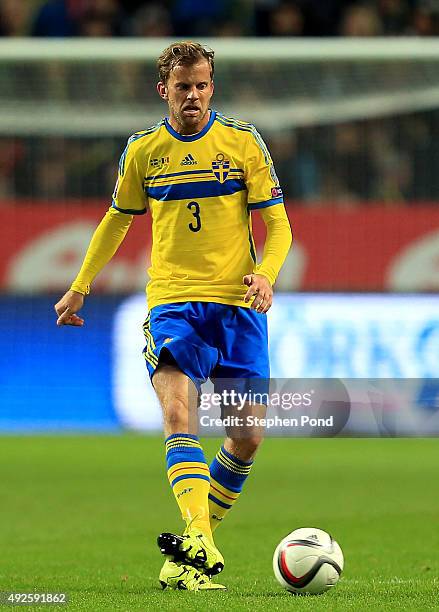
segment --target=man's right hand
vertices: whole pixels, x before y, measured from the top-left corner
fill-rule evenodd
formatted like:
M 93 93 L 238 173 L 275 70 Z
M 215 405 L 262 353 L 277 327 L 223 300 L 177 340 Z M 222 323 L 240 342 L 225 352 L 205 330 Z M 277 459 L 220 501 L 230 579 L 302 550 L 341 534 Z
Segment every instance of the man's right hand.
M 54 307 L 58 316 L 57 323 L 58 326 L 66 325 L 77 326 L 84 326 L 84 320 L 76 314 L 82 307 L 84 302 L 84 297 L 82 294 L 75 291 L 69 290 L 58 302 Z

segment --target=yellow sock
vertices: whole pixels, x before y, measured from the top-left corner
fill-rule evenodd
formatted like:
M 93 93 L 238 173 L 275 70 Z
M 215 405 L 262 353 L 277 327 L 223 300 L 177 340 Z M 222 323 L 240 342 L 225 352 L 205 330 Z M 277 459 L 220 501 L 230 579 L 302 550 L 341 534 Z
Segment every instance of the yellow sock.
M 250 472 L 251 468 L 253 462 L 245 462 L 236 457 L 221 447 L 211 464 L 210 469 L 209 513 L 212 532 L 218 527 L 236 502 L 241 492 L 244 483 Z
M 209 468 L 205 460 L 203 451 L 197 436 L 186 434 L 171 434 L 166 441 L 166 455 L 168 470 L 168 478 L 184 521 L 199 529 L 205 534 L 212 538 L 209 516 L 208 498 L 210 486 L 210 479 Z

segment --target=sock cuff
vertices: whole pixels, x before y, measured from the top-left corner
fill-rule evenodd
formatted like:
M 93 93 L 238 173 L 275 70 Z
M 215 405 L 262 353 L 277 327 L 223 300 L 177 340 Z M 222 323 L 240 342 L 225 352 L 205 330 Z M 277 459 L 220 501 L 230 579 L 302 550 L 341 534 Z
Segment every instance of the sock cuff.
M 221 447 L 212 462 L 210 468 L 210 472 L 214 487 L 219 484 L 219 493 L 226 496 L 230 495 L 230 499 L 220 499 L 224 503 L 234 503 L 229 500 L 241 492 L 243 485 L 251 470 L 253 462 L 245 462 L 239 459 Z M 214 497 L 218 497 L 217 493 L 213 493 Z
M 180 439 L 184 438 L 185 439 L 198 441 L 199 439 L 197 435 L 190 434 L 184 433 L 175 433 L 177 434 L 172 434 L 167 437 L 165 441 L 166 443 L 169 441 L 177 438 Z
M 240 466 L 250 466 L 253 464 L 253 460 L 248 462 L 244 461 L 232 454 L 223 447 L 222 445 L 220 451 L 228 458 L 235 463 Z
M 193 448 L 201 448 L 199 441 L 198 436 L 189 434 L 171 434 L 165 441 L 166 452 L 167 451 L 180 448 L 180 449 Z
M 198 437 L 190 434 L 173 434 L 167 438 L 165 443 L 166 449 L 166 458 L 168 470 L 177 464 L 192 463 L 201 463 L 207 466 L 203 450 L 198 440 Z
M 229 452 L 222 445 L 216 456 L 216 458 L 220 464 L 227 469 L 240 474 L 245 474 L 247 475 L 250 471 L 254 461 L 246 462 L 240 459 Z

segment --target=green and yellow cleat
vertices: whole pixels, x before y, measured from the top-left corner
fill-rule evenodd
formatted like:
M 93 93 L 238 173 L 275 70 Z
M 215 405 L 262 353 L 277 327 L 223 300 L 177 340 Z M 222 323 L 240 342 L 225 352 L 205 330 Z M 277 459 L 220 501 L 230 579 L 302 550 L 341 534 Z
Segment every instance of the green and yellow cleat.
M 224 567 L 224 558 L 208 536 L 207 536 L 197 529 L 189 526 L 181 536 L 170 533 L 163 533 L 158 536 L 157 542 L 162 554 L 168 556 L 175 562 L 185 563 L 201 570 L 210 577 L 220 573 Z
M 224 590 L 227 588 L 224 585 L 213 583 L 208 575 L 204 574 L 198 569 L 190 565 L 182 563 L 176 563 L 167 558 L 160 572 L 159 579 L 162 589 L 197 591 L 206 590 Z

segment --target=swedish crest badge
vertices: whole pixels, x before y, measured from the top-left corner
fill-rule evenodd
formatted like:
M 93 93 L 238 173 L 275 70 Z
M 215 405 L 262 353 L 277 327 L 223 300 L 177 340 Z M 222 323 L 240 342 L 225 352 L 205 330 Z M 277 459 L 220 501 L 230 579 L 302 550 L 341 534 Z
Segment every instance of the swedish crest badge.
M 212 169 L 214 174 L 216 178 L 220 183 L 224 183 L 228 175 L 230 168 L 230 160 L 225 159 L 225 155 L 222 153 L 218 153 L 215 160 L 212 163 Z

